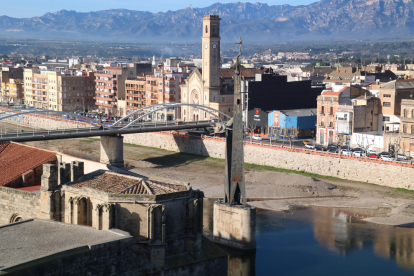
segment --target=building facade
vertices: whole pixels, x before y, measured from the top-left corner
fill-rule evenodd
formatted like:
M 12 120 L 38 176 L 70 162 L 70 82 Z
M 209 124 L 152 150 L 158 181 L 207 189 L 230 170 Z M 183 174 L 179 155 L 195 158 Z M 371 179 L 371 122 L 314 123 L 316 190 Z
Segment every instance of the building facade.
M 23 82 L 23 68 L 14 68 L 4 67 L 1 71 L 1 96 L 9 102 L 13 103 L 22 102 L 24 93 Z

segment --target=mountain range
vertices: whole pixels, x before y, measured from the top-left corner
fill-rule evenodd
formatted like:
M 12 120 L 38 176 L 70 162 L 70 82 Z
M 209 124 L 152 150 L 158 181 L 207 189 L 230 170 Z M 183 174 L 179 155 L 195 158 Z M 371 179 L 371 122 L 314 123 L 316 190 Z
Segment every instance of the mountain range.
M 147 42 L 156 40 L 177 42 L 188 41 L 199 41 L 202 34 L 201 19 L 205 14 L 215 14 L 221 16 L 221 36 L 224 41 L 229 40 L 233 41 L 235 37 L 241 36 L 250 41 L 310 40 L 319 39 L 323 40 L 338 39 L 405 39 L 414 37 L 414 0 L 323 0 L 304 6 L 276 5 L 271 6 L 261 3 L 244 3 L 238 2 L 225 4 L 217 3 L 205 8 L 199 8 L 189 7 L 181 10 L 155 13 L 122 9 L 115 9 L 92 12 L 80 12 L 63 10 L 38 17 L 26 18 L 14 18 L 6 16 L 0 16 L 0 37 L 44 38 L 53 39 L 67 39 L 76 40 L 100 38 L 109 41 Z

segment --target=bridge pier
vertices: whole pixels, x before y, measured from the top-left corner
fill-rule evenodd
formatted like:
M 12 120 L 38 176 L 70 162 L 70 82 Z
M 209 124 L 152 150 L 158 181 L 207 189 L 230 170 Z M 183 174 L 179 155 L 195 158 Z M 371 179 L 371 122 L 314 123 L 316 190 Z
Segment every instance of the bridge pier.
M 123 167 L 124 165 L 123 154 L 123 136 L 119 135 L 120 136 L 116 135 L 112 136 L 101 136 L 100 155 L 101 153 L 100 162 L 108 164 L 114 166 L 119 167 Z

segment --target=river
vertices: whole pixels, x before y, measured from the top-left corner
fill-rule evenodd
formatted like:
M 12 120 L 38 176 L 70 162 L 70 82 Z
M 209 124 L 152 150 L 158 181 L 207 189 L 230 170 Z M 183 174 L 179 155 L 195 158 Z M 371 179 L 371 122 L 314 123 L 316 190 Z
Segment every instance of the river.
M 414 274 L 414 229 L 402 227 L 396 227 L 372 224 L 363 221 L 360 219 L 372 215 L 372 210 L 354 209 L 322 208 L 318 207 L 308 208 L 301 208 L 297 206 L 288 212 L 277 212 L 257 209 L 257 226 L 256 230 L 257 246 L 256 252 L 244 255 L 240 255 L 230 251 L 229 276 L 238 275 L 410 275 Z M 212 199 L 206 199 L 204 205 L 206 209 L 205 214 L 208 220 L 204 223 L 209 231 L 212 226 Z M 380 217 L 386 210 L 378 210 Z

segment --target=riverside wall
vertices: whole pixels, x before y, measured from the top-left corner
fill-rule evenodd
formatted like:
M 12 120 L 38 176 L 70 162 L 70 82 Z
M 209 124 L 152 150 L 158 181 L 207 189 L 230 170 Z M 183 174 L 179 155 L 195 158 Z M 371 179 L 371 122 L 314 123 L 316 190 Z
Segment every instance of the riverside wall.
M 414 190 L 414 184 L 411 183 L 414 178 L 414 166 L 410 164 L 355 158 L 356 157 L 339 156 L 335 154 L 315 152 L 302 149 L 289 149 L 285 147 L 266 146 L 259 143 L 246 143 L 244 148 L 245 162 L 249 163 L 317 174 L 324 176 L 330 176 L 344 179 L 381 185 L 390 187 Z M 224 159 L 225 155 L 225 139 L 189 137 L 182 135 L 174 135 L 170 133 L 142 133 L 124 135 L 124 142 L 139 145 L 158 148 L 172 151 L 181 152 Z

